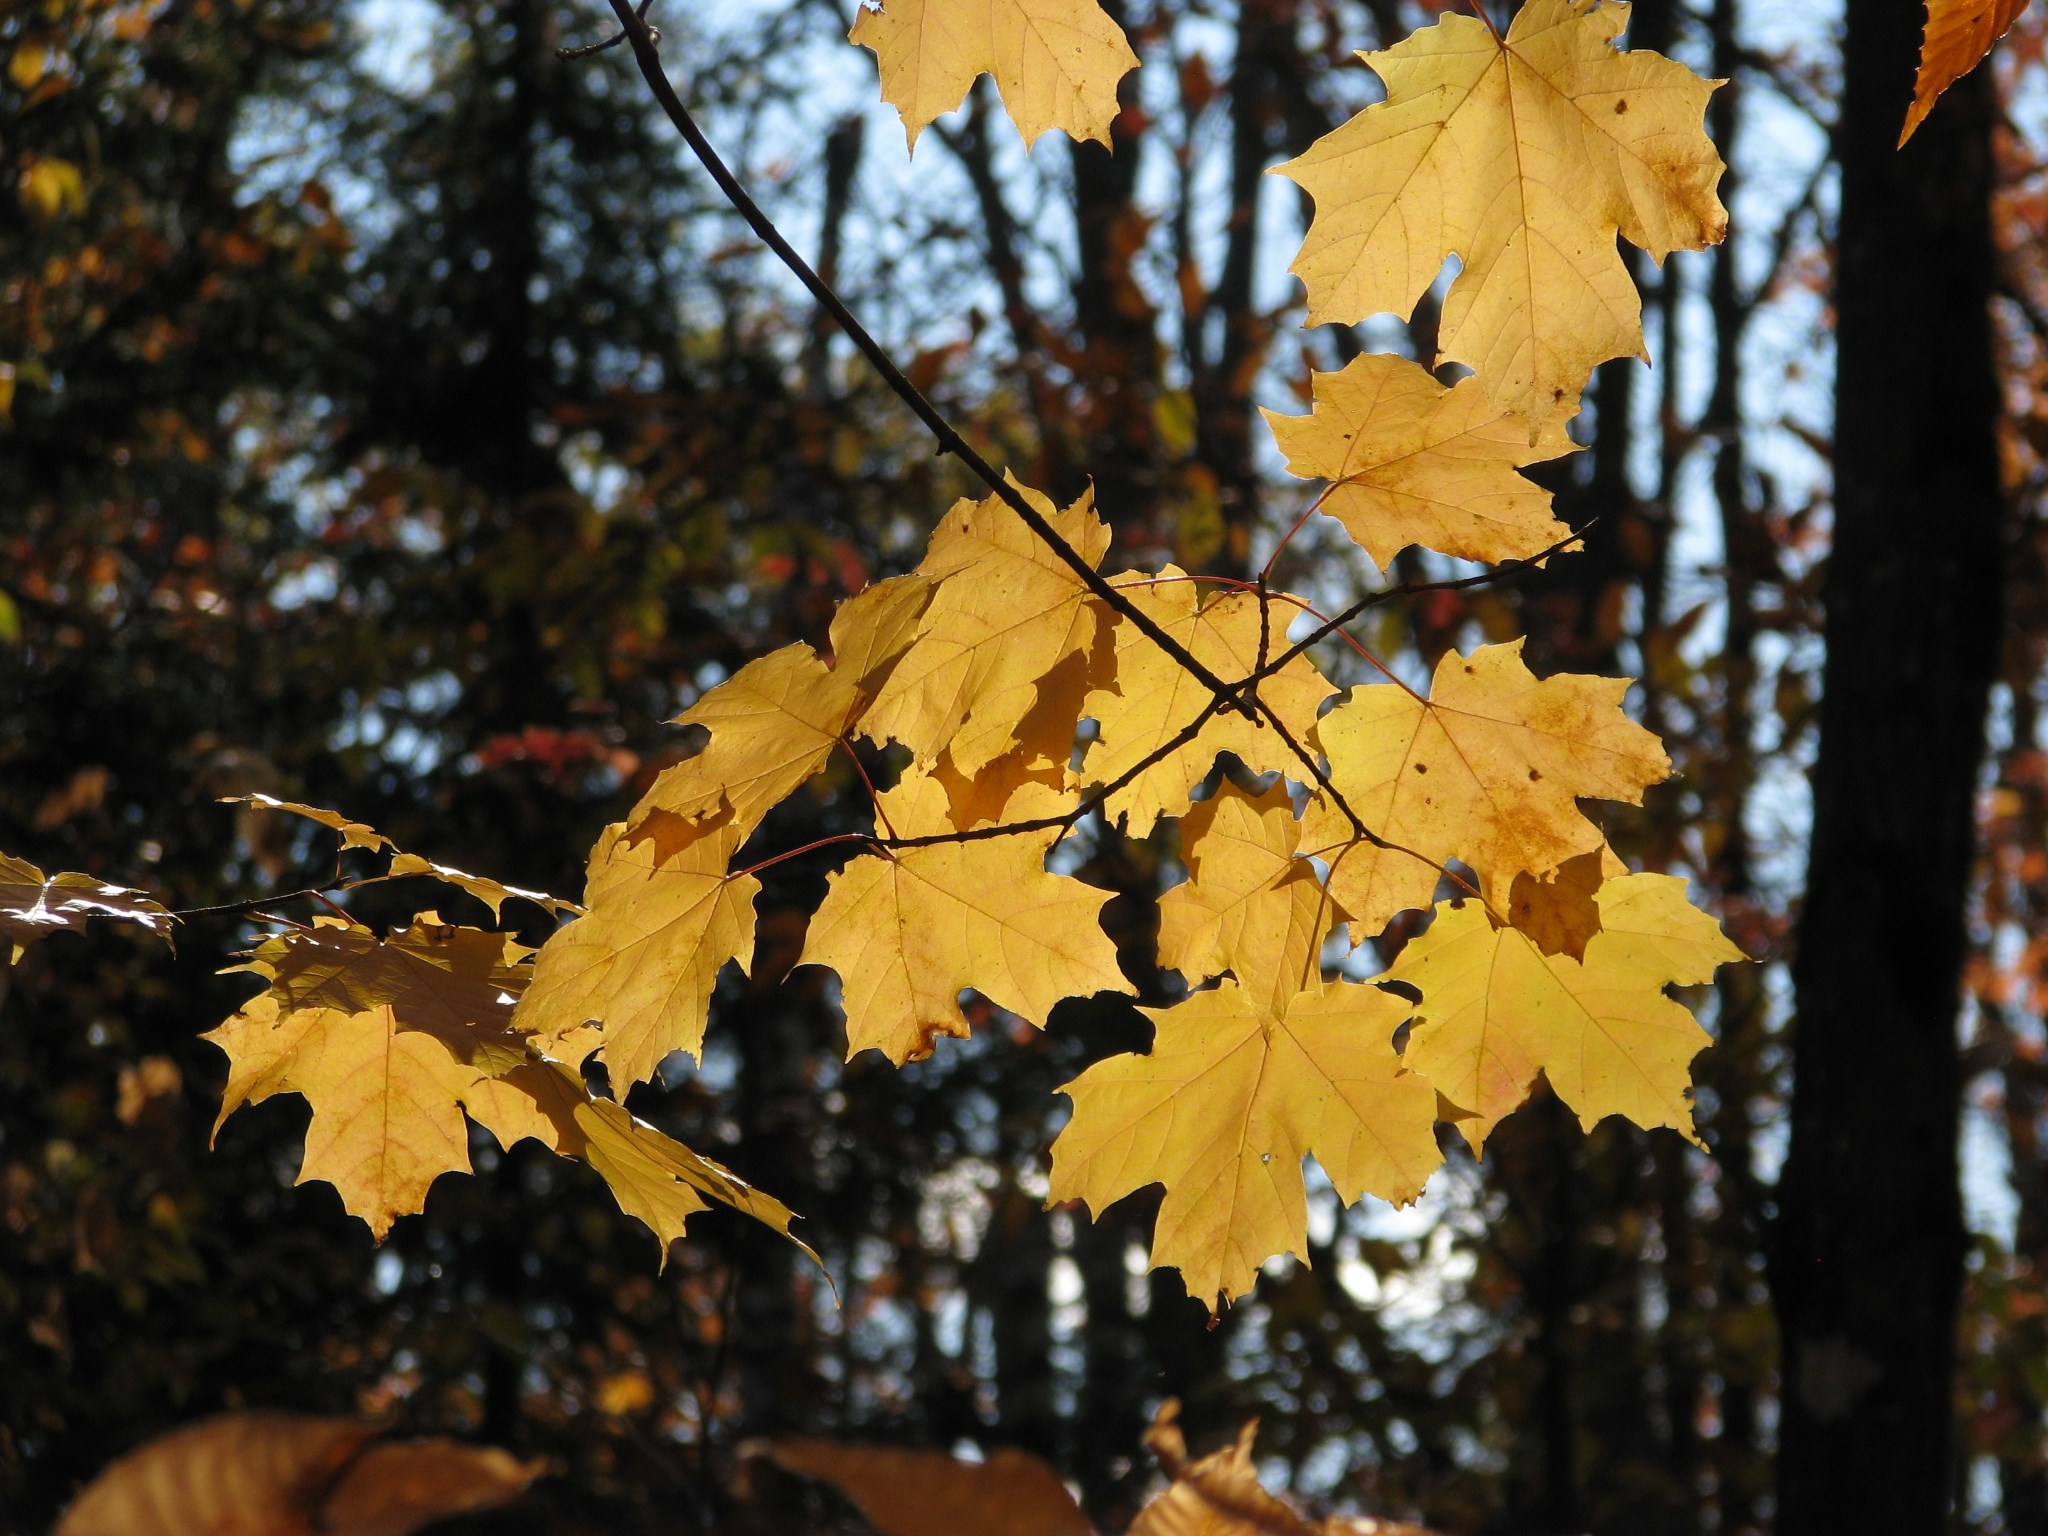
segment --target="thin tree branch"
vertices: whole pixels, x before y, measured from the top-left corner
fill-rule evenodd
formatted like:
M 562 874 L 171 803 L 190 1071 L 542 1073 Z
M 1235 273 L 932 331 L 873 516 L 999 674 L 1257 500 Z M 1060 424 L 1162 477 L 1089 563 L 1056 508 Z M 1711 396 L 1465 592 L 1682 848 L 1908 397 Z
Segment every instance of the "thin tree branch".
M 578 47 L 565 47 L 554 50 L 558 59 L 569 61 L 589 57 L 612 49 L 627 41 L 627 34 L 623 30 L 599 42 Z M 642 0 L 635 13 L 644 20 L 653 0 Z M 650 28 L 650 35 L 656 43 L 660 41 L 659 28 Z
M 1079 579 L 1092 594 L 1110 606 L 1229 708 L 1252 719 L 1259 713 L 1239 699 L 1234 690 L 1169 634 L 1120 594 L 1051 525 L 1016 487 L 992 466 L 905 375 L 831 287 L 823 282 L 743 187 L 712 146 L 669 82 L 656 49 L 654 32 L 626 0 L 608 0 L 642 74 L 662 110 L 735 210 L 832 317 L 894 392 L 931 432 L 942 454 L 951 453 L 990 488 Z
M 1522 570 L 1541 566 L 1545 561 L 1579 543 L 1585 529 L 1592 527 L 1595 520 L 1588 521 L 1585 527 L 1532 556 L 1502 563 L 1471 577 L 1429 582 L 1405 582 L 1366 595 L 1282 653 L 1260 671 L 1260 678 L 1277 670 L 1376 606 L 1398 598 L 1440 591 L 1459 591 L 1481 586 Z
M 169 915 L 178 920 L 200 917 L 250 914 L 275 903 L 297 899 L 325 899 L 323 888 L 303 888 L 294 891 L 275 893 L 242 901 L 188 909 L 172 910 Z
M 1741 320 L 1744 327 L 1758 305 L 1777 284 L 1789 260 L 1803 219 L 1808 214 L 1819 216 L 1819 193 L 1826 174 L 1833 165 L 1832 158 L 1822 157 L 1808 178 L 1801 196 L 1783 216 L 1773 241 L 1770 259 L 1764 266 L 1762 279 L 1740 300 Z

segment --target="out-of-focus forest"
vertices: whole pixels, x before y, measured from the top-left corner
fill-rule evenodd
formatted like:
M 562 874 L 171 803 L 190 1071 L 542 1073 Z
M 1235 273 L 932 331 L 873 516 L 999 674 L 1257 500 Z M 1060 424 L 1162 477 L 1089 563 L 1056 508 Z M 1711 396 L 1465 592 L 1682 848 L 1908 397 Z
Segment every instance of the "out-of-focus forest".
M 630 1532 L 859 1530 L 822 1490 L 742 1456 L 750 1441 L 793 1434 L 1048 1456 L 1105 1530 L 1120 1530 L 1156 1476 L 1139 1434 L 1166 1396 L 1201 1450 L 1259 1418 L 1261 1470 L 1305 1504 L 1504 1536 L 1901 1529 L 2048 1534 L 2048 500 L 2048 19 L 2033 12 L 1898 154 L 1919 5 L 1792 8 L 1741 0 L 1636 0 L 1629 38 L 1729 81 L 1709 107 L 1734 233 L 1719 251 L 1637 264 L 1653 361 L 1603 365 L 1550 487 L 1585 551 L 1487 587 L 1374 609 L 1376 652 L 1419 679 L 1447 648 L 1526 633 L 1531 665 L 1635 676 L 1629 707 L 1668 741 L 1677 776 L 1604 824 L 1632 867 L 1683 874 L 1752 956 L 1700 1001 L 1716 1043 L 1695 1065 L 1704 1149 L 1608 1120 L 1589 1135 L 1542 1093 L 1405 1212 L 1311 1188 L 1311 1265 L 1278 1262 L 1214 1327 L 1171 1272 L 1147 1273 L 1148 1196 L 1106 1213 L 1043 1206 L 1059 1083 L 1146 1033 L 1121 1001 L 1066 1006 L 1043 1034 L 996 1016 L 907 1069 L 853 1059 L 823 971 L 791 968 L 825 871 L 793 862 L 767 874 L 754 979 L 727 972 L 701 1063 L 677 1058 L 631 1107 L 786 1200 L 831 1273 L 729 1212 L 701 1215 L 667 1261 L 586 1170 L 489 1140 L 378 1248 L 325 1184 L 294 1185 L 304 1106 L 281 1098 L 212 1128 L 226 1063 L 199 1038 L 251 990 L 221 969 L 256 931 L 245 912 L 186 918 L 173 955 L 114 930 L 38 945 L 0 977 L 0 1527 L 38 1531 L 110 1457 L 174 1425 L 238 1405 L 363 1414 L 548 1458 L 555 1473 L 491 1529 Z M 203 909 L 327 879 L 333 839 L 218 801 L 252 791 L 339 808 L 452 865 L 571 895 L 596 831 L 692 745 L 666 721 L 753 654 L 824 634 L 838 600 L 911 562 L 966 476 L 931 445 L 682 153 L 623 52 L 559 59 L 610 29 L 604 7 L 553 0 L 8 0 L 0 38 L 0 848 Z M 1028 154 L 985 82 L 909 156 L 837 3 L 656 8 L 671 74 L 778 222 L 989 457 L 1064 502 L 1091 483 L 1124 562 L 1250 575 L 1307 505 L 1255 407 L 1304 410 L 1306 374 L 1373 348 L 1434 359 L 1433 316 L 1304 331 L 1290 260 L 1307 212 L 1293 185 L 1264 175 L 1379 94 L 1353 50 L 1392 43 L 1434 12 L 1403 0 L 1114 0 L 1145 67 L 1126 81 L 1113 152 L 1050 135 Z M 1150 946 L 1177 850 L 1165 829 L 1084 864 L 1142 1003 L 1168 996 Z M 1387 572 L 1315 520 L 1279 556 L 1286 584 L 1329 595 L 1464 569 L 1412 549 Z M 767 824 L 769 852 L 849 828 L 861 804 L 842 763 Z M 1830 1524 L 1819 1493 L 1857 1480 L 1919 1524 Z M 1855 1470 L 1922 1443 L 1935 1506 Z M 372 924 L 412 912 L 394 887 L 350 902 Z

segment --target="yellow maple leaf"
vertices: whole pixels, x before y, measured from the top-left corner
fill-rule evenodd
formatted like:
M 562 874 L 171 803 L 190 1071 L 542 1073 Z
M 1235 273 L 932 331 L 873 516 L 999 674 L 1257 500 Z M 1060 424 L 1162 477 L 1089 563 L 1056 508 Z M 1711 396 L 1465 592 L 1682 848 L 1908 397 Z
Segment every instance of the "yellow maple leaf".
M 474 875 L 403 850 L 377 829 L 334 810 L 277 799 L 262 792 L 224 797 L 221 803 L 241 804 L 260 811 L 277 811 L 307 819 L 340 833 L 340 851 L 355 849 L 392 854 L 386 874 L 355 882 L 360 885 L 423 875 L 459 889 L 483 901 L 498 918 L 505 900 L 520 899 L 537 904 L 558 915 L 578 910 L 576 904 L 537 890 L 515 887 L 488 877 Z
M 669 1051 L 699 1052 L 713 988 L 726 960 L 751 965 L 753 945 L 752 900 L 761 887 L 751 875 L 726 873 L 744 832 L 723 821 L 669 852 L 658 838 L 628 845 L 622 823 L 608 827 L 591 853 L 583 916 L 552 934 L 535 959 L 532 980 L 520 1000 L 514 1023 L 566 1057 L 569 1040 L 590 1023 L 599 1024 L 606 1068 L 615 1087 L 649 1079 Z
M 394 849 L 396 845 L 386 836 L 367 824 L 355 821 L 340 812 L 300 803 L 280 800 L 262 792 L 222 797 L 221 803 L 247 805 L 255 809 L 277 811 L 310 820 L 340 833 L 340 850 L 363 849 L 374 852 Z
M 501 917 L 504 901 L 516 899 L 532 902 L 557 915 L 580 911 L 576 904 L 541 891 L 513 886 L 488 877 L 475 875 L 408 852 L 395 852 L 384 880 L 418 876 L 429 877 L 464 891 L 489 907 L 495 919 Z
M 1231 981 L 1168 1009 L 1145 1010 L 1158 1031 L 1149 1055 L 1114 1055 L 1062 1088 L 1073 1101 L 1073 1116 L 1052 1147 L 1051 1200 L 1084 1199 L 1094 1213 L 1148 1183 L 1166 1186 L 1153 1240 L 1153 1264 L 1180 1268 L 1191 1295 L 1208 1302 L 1246 1294 L 1265 1259 L 1285 1252 L 1306 1258 L 1306 1211 L 1301 1158 L 1313 1154 L 1346 1204 L 1369 1192 L 1401 1204 L 1413 1199 L 1442 1158 L 1433 1133 L 1437 1094 L 1426 1081 L 1403 1071 L 1390 1041 L 1410 1007 L 1376 987 L 1317 981 L 1276 1015 Z
M 1668 775 L 1670 763 L 1654 735 L 1627 718 L 1619 706 L 1629 680 L 1567 675 L 1537 680 L 1520 659 L 1522 641 L 1442 657 L 1427 700 L 1396 684 L 1361 687 L 1317 724 L 1332 782 L 1370 831 L 1408 852 L 1356 843 L 1332 858 L 1331 891 L 1355 920 L 1356 937 L 1375 932 L 1400 909 L 1428 905 L 1442 863 L 1457 858 L 1482 872 L 1489 900 L 1503 908 L 1517 873 L 1546 871 L 1601 844 L 1601 832 L 1577 809 L 1579 796 L 1640 803 L 1642 790 Z M 1304 841 L 1311 849 L 1351 843 L 1351 826 L 1326 797 L 1311 801 Z
M 1564 539 L 1570 531 L 1551 516 L 1551 494 L 1513 471 L 1576 450 L 1560 430 L 1531 445 L 1525 423 L 1492 407 L 1477 375 L 1446 388 L 1416 363 L 1392 355 L 1361 354 L 1336 373 L 1312 372 L 1313 405 L 1308 417 L 1263 411 L 1294 476 L 1332 481 L 1320 504 L 1384 570 L 1404 547 L 1418 545 L 1460 558 L 1495 562 L 1532 556 Z
M 1097 785 L 1114 782 L 1175 736 L 1211 702 L 1212 694 L 1133 625 L 1120 620 L 1115 627 L 1114 679 L 1088 693 L 1081 711 L 1099 721 L 1100 734 L 1086 758 L 1086 780 Z M 1106 812 L 1138 836 L 1147 835 L 1159 817 L 1183 814 L 1190 804 L 1189 791 L 1209 773 L 1219 752 L 1231 751 L 1254 772 L 1281 771 L 1301 777 L 1306 771 L 1274 729 L 1232 711 L 1213 714 L 1193 740 L 1154 763 L 1106 801 Z M 1257 593 L 1229 592 L 1202 600 L 1195 584 L 1169 565 L 1155 578 L 1127 572 L 1113 581 L 1140 611 L 1225 681 L 1246 677 L 1259 666 L 1262 617 Z M 1317 708 L 1335 691 L 1304 654 L 1259 684 L 1259 698 L 1282 718 L 1298 741 L 1306 741 L 1315 724 Z M 1286 648 L 1286 625 L 1300 610 L 1275 600 L 1264 620 L 1268 659 Z
M 762 1221 L 817 1261 L 817 1255 L 790 1232 L 793 1213 L 781 1202 L 635 1116 L 619 1103 L 590 1096 L 577 1073 L 558 1061 L 535 1061 L 521 1067 L 502 1080 L 506 1094 L 523 1100 L 526 1108 L 506 1104 L 520 1119 L 514 1135 L 472 1113 L 508 1146 L 521 1134 L 535 1136 L 558 1153 L 585 1161 L 603 1178 L 623 1212 L 651 1228 L 659 1243 L 663 1268 L 673 1241 L 685 1235 L 686 1220 L 715 1201 Z
M 1481 21 L 1453 13 L 1386 50 L 1361 55 L 1386 83 L 1387 96 L 1279 168 L 1314 197 L 1315 214 L 1293 270 L 1307 286 L 1310 323 L 1355 321 L 1380 311 L 1408 313 L 1454 252 L 1463 263 L 1443 305 L 1441 353 L 1475 368 L 1495 406 L 1526 418 L 1532 442 L 1543 423 L 1572 410 L 1594 365 L 1641 351 L 1640 300 L 1614 242 L 1617 232 L 1661 262 L 1674 249 L 1702 249 L 1724 238 L 1727 215 L 1714 192 L 1724 166 L 1700 127 L 1712 83 L 1658 53 L 1614 49 L 1629 8 L 1596 0 L 1528 0 L 1501 40 Z
M 1111 124 L 1118 112 L 1117 87 L 1122 76 L 1139 64 L 1120 26 L 1093 0 L 888 0 L 861 9 L 848 36 L 876 54 L 883 98 L 900 111 L 912 149 L 923 128 L 940 115 L 959 106 L 978 75 L 992 74 L 1009 114 L 1029 146 L 1050 128 L 1109 144 Z
M 1628 874 L 1627 868 L 1604 842 L 1599 849 L 1567 859 L 1555 869 L 1538 874 L 1520 872 L 1513 879 L 1504 913 L 1512 925 L 1529 936 L 1545 954 L 1568 954 L 1582 960 L 1585 942 L 1601 929 L 1600 913 L 1595 897 L 1604 880 Z
M 1254 797 L 1226 781 L 1214 796 L 1193 806 L 1180 822 L 1182 856 L 1191 877 L 1160 897 L 1159 961 L 1195 984 L 1229 970 L 1257 1003 L 1276 1013 L 1319 977 L 1322 942 L 1344 916 L 1321 886 L 1309 861 L 1294 856 L 1300 830 L 1284 782 Z
M 1925 25 L 1913 96 L 1898 142 L 1902 148 L 1948 88 L 1977 66 L 2025 9 L 2029 0 L 1927 0 Z
M 311 929 L 291 930 L 263 941 L 241 968 L 269 978 L 271 994 L 285 1013 L 310 1008 L 361 1014 L 389 1005 L 395 1029 L 433 1034 L 462 1062 L 502 1071 L 526 1058 L 524 1043 L 510 1028 L 514 1007 L 531 974 L 524 962 L 534 952 L 501 934 L 446 924 L 429 914 L 381 939 L 362 925 L 330 917 L 319 917 Z
M 1669 1126 L 1694 1140 L 1688 1064 L 1711 1040 L 1689 1011 L 1665 993 L 1667 984 L 1709 981 L 1716 964 L 1743 958 L 1708 916 L 1685 904 L 1682 880 L 1644 874 L 1607 881 L 1595 895 L 1604 929 L 1585 941 L 1583 962 L 1562 954 L 1545 954 L 1529 934 L 1496 925 L 1477 903 L 1440 906 L 1428 931 L 1408 944 L 1387 976 L 1422 993 L 1402 1061 L 1466 1115 L 1455 1123 L 1477 1149 L 1495 1124 L 1524 1101 L 1539 1070 L 1588 1131 L 1606 1115 L 1619 1113 L 1645 1129 Z
M 135 922 L 168 941 L 173 918 L 169 911 L 139 891 L 115 886 L 83 873 L 65 872 L 46 876 L 42 868 L 0 852 L 0 942 L 0 969 L 19 959 L 29 944 L 60 930 L 84 931 L 91 917 L 112 918 Z
M 1058 674 L 1087 659 L 1107 626 L 1108 611 L 1009 507 L 993 495 L 980 503 L 961 500 L 943 518 L 916 573 L 934 585 L 932 596 L 918 619 L 917 637 L 902 654 L 861 722 L 862 731 L 878 743 L 891 737 L 909 747 L 920 763 L 928 764 L 945 751 L 968 777 L 1018 744 L 1018 731 Z M 1107 550 L 1110 536 L 1087 495 L 1062 511 L 1034 490 L 1022 491 L 1068 544 L 1093 566 Z M 1053 737 L 1037 744 L 1043 754 L 1064 759 L 1075 717 L 1069 712 Z
M 1079 801 L 1074 775 L 1063 762 L 1053 763 L 1027 751 L 1018 751 L 986 763 L 972 778 L 960 772 L 946 753 L 930 766 L 929 775 L 946 793 L 943 819 L 914 833 L 897 826 L 898 835 L 913 836 L 952 830 L 964 831 L 997 823 L 1010 816 L 1012 804 L 1027 784 L 1039 786 L 1061 797 L 1057 802 L 1041 794 L 1033 801 L 1034 815 L 1060 815 L 1072 809 Z M 928 815 L 937 805 L 919 800 Z M 905 779 L 918 776 L 915 769 Z
M 429 1187 L 442 1172 L 469 1172 L 469 1137 L 461 1106 L 472 1088 L 487 1076 L 481 1067 L 463 1064 L 436 1034 L 401 1030 L 388 1003 L 359 1012 L 329 1007 L 288 1007 L 273 993 L 263 993 L 219 1027 L 202 1036 L 227 1052 L 232 1066 L 214 1132 L 238 1107 L 287 1092 L 301 1093 L 312 1107 L 298 1182 L 327 1181 L 337 1189 L 347 1210 L 365 1221 L 380 1240 L 396 1217 L 421 1210 Z
M 1605 954 L 1677 985 L 1702 985 L 1710 982 L 1719 964 L 1746 961 L 1749 957 L 1725 935 L 1716 919 L 1688 902 L 1686 881 L 1680 877 L 1648 873 L 1609 878 L 1595 894 Z
M 230 1072 L 214 1134 L 237 1108 L 283 1093 L 300 1093 L 312 1108 L 298 1182 L 328 1181 L 380 1241 L 397 1216 L 417 1213 L 440 1173 L 471 1171 L 465 1114 L 507 1147 L 531 1137 L 561 1155 L 584 1160 L 607 1182 L 622 1210 L 652 1228 L 664 1255 L 689 1216 L 716 1199 L 789 1235 L 788 1207 L 608 1101 L 592 1098 L 576 1072 L 559 1062 L 526 1057 L 509 1063 L 488 1056 L 465 1062 L 440 1034 L 402 1028 L 391 1003 L 361 1008 L 293 1005 L 275 989 L 259 995 L 205 1038 L 229 1054 Z
M 850 1056 L 873 1047 L 898 1064 L 930 1055 L 939 1037 L 965 1038 L 970 1030 L 957 998 L 965 987 L 1040 1027 L 1062 997 L 1131 991 L 1097 919 L 1110 893 L 1044 869 L 1044 855 L 1058 835 L 1057 828 L 859 856 L 831 877 L 826 895 L 811 920 L 800 963 L 830 966 L 841 978 Z M 890 822 L 904 838 L 942 834 L 952 827 L 944 786 L 928 776 L 912 775 L 879 798 Z M 1069 798 L 1043 784 L 1025 783 L 1002 812 L 1005 823 L 1062 815 Z
M 649 819 L 659 812 L 698 828 L 727 814 L 744 839 L 773 806 L 822 768 L 850 722 L 859 694 L 854 672 L 829 668 L 807 645 L 797 642 L 754 660 L 708 692 L 672 723 L 706 729 L 710 739 L 701 752 L 661 772 L 626 819 L 628 846 L 644 840 Z
M 834 671 L 845 675 L 856 687 L 863 707 L 873 698 L 890 671 L 916 637 L 918 621 L 931 597 L 932 585 L 924 576 L 910 573 L 867 586 L 840 605 L 830 627 Z

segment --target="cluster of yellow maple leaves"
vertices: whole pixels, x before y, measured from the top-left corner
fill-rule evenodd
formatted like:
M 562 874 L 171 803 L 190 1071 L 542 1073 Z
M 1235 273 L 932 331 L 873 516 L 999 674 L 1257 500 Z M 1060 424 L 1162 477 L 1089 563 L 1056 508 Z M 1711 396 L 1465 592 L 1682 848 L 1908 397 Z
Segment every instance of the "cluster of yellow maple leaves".
M 1638 801 L 1670 768 L 1657 740 L 1622 712 L 1626 679 L 1531 675 L 1516 643 L 1445 655 L 1425 697 L 1396 679 L 1340 691 L 1288 629 L 1309 604 L 1256 583 L 1209 583 L 1171 568 L 1083 580 L 1107 556 L 1110 533 L 1087 498 L 1063 509 L 1025 490 L 1053 537 L 1034 532 L 999 496 L 951 508 L 916 569 L 849 598 L 831 625 L 829 658 L 797 643 L 750 663 L 679 717 L 709 742 L 666 772 L 593 849 L 580 906 L 440 867 L 335 814 L 298 806 L 401 874 L 436 876 L 490 902 L 537 898 L 572 916 L 538 951 L 427 915 L 384 937 L 339 915 L 267 939 L 246 962 L 267 988 L 211 1035 L 233 1061 L 222 1112 L 288 1090 L 312 1102 L 302 1179 L 328 1179 L 379 1235 L 445 1171 L 469 1168 L 465 1115 L 508 1144 L 528 1135 L 590 1164 L 666 1245 L 712 1199 L 790 1231 L 787 1208 L 585 1088 L 581 1065 L 598 1051 L 619 1097 L 675 1051 L 698 1052 L 721 967 L 752 965 L 755 879 L 741 852 L 770 810 L 859 738 L 908 754 L 899 778 L 874 796 L 874 831 L 805 856 L 841 856 L 800 957 L 839 974 L 850 1054 L 873 1047 L 900 1064 L 968 1032 L 964 988 L 1040 1027 L 1061 998 L 1130 990 L 1098 918 L 1107 893 L 1047 867 L 1047 851 L 1086 814 L 1131 837 L 1174 819 L 1188 879 L 1162 899 L 1158 958 L 1193 989 L 1179 1005 L 1151 1010 L 1152 1049 L 1103 1060 L 1066 1086 L 1073 1116 L 1052 1147 L 1051 1197 L 1101 1207 L 1141 1186 L 1166 1186 L 1152 1252 L 1207 1303 L 1244 1295 L 1269 1257 L 1305 1253 L 1304 1156 L 1315 1157 L 1343 1199 L 1413 1200 L 1441 1158 L 1435 1126 L 1450 1120 L 1476 1149 L 1542 1076 L 1588 1126 L 1610 1113 L 1692 1135 L 1688 1065 L 1708 1036 L 1669 991 L 1742 956 L 1672 876 L 1627 873 L 1578 800 Z M 1504 36 L 1483 16 L 1452 15 L 1367 58 L 1388 94 L 1280 170 L 1312 193 L 1316 212 L 1297 261 L 1313 323 L 1410 310 L 1454 253 L 1439 358 L 1473 370 L 1450 388 L 1410 360 L 1370 354 L 1313 379 L 1310 415 L 1270 418 L 1292 473 L 1330 482 L 1320 504 L 1382 565 L 1411 544 L 1481 563 L 1540 558 L 1570 538 L 1522 467 L 1572 450 L 1564 429 L 1593 366 L 1642 350 L 1639 300 L 1616 235 L 1659 258 L 1721 239 L 1720 161 L 1700 127 L 1711 84 L 1664 56 L 1617 48 L 1627 7 L 1598 0 L 1527 0 Z M 1131 50 L 1094 0 L 890 0 L 855 24 L 912 136 L 988 70 L 1027 140 L 1052 127 L 1105 141 Z M 1455 892 L 1385 974 L 1362 982 L 1324 975 L 1333 935 L 1356 947 L 1448 886 Z M 1227 752 L 1255 777 L 1213 776 Z

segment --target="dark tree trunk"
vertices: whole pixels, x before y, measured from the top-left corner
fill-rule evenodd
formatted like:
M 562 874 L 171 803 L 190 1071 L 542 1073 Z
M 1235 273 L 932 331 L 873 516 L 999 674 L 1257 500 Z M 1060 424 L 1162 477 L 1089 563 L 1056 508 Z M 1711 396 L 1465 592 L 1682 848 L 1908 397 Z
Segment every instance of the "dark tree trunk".
M 1797 933 L 1793 1115 L 1772 1267 L 1784 1352 L 1778 1533 L 1937 1533 L 1945 1528 L 1953 1483 L 1955 1323 L 1964 1243 L 1956 1163 L 1959 1069 L 1955 1022 L 1975 833 L 1973 805 L 2000 629 L 2002 504 L 1996 438 L 1999 405 L 1987 303 L 1993 276 L 1989 223 L 1991 95 L 1983 71 L 1956 87 L 1903 152 L 1894 148 L 1914 69 L 1922 17 L 1919 0 L 1861 0 L 1849 8 L 1841 128 L 1835 537 L 1823 590 L 1828 637 L 1807 894 Z

